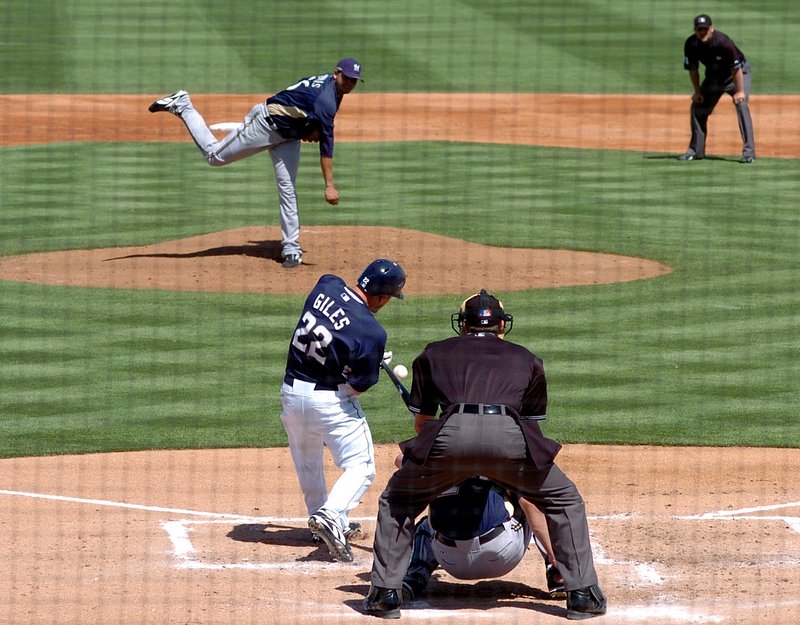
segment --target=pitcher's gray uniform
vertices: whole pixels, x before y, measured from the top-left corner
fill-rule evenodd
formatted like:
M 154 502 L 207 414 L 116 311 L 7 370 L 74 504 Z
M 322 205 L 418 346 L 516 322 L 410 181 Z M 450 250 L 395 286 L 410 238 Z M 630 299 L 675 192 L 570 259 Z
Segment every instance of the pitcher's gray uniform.
M 255 105 L 245 117 L 240 127 L 232 131 L 222 140 L 217 140 L 198 111 L 194 107 L 187 92 L 182 90 L 155 101 L 148 107 L 151 112 L 166 111 L 178 116 L 184 123 L 209 165 L 223 166 L 269 149 L 273 163 L 279 195 L 281 224 L 283 265 L 288 268 L 300 266 L 302 257 L 302 250 L 299 242 L 300 228 L 295 187 L 300 160 L 301 141 L 320 143 L 320 162 L 325 185 L 325 199 L 330 205 L 338 204 L 339 196 L 333 181 L 334 119 L 344 95 L 352 90 L 361 78 L 361 65 L 353 59 L 347 58 L 340 61 L 333 73 L 304 78 L 266 100 Z

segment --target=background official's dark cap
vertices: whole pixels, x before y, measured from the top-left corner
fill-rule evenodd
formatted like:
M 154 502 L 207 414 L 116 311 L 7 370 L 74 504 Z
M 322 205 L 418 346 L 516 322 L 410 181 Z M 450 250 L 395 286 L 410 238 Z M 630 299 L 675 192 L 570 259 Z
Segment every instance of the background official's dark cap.
M 710 16 L 706 14 L 700 14 L 694 18 L 694 29 L 703 28 L 709 28 L 712 24 L 712 20 Z
M 363 83 L 363 79 L 361 76 L 361 64 L 356 60 L 352 58 L 344 58 L 337 64 L 336 69 L 346 76 L 350 78 L 361 80 Z

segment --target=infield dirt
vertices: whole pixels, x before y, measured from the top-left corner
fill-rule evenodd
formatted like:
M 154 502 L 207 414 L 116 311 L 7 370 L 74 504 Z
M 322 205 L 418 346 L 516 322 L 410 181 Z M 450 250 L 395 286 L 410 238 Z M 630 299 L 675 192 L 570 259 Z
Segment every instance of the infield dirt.
M 371 538 L 354 544 L 355 563 L 333 563 L 325 550 L 311 543 L 301 496 L 287 449 L 247 449 L 243 450 L 163 451 L 0 460 L 0 523 L 4 573 L 0 577 L 0 624 L 124 623 L 142 625 L 248 623 L 286 625 L 374 623 L 360 611 L 360 600 L 367 591 L 371 557 Z M 598 574 L 609 601 L 609 613 L 599 622 L 607 625 L 708 623 L 796 625 L 800 611 L 800 484 L 794 476 L 800 463 L 800 450 L 633 447 L 567 445 L 556 461 L 577 484 L 586 500 Z M 426 595 L 404 608 L 403 620 L 453 624 L 484 622 L 519 624 L 566 622 L 564 602 L 548 599 L 542 561 L 535 550 L 506 578 L 469 583 L 437 571 Z M 397 447 L 377 447 L 378 478 L 353 514 L 372 535 L 378 495 L 387 481 Z M 329 463 L 329 477 L 338 474 Z

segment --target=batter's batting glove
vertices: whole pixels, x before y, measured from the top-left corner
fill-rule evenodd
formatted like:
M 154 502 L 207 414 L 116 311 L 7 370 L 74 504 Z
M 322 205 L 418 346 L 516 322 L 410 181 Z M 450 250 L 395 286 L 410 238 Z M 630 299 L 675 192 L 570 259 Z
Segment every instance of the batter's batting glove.
M 384 351 L 382 359 L 385 364 L 388 365 L 391 363 L 393 356 L 393 352 L 391 351 Z

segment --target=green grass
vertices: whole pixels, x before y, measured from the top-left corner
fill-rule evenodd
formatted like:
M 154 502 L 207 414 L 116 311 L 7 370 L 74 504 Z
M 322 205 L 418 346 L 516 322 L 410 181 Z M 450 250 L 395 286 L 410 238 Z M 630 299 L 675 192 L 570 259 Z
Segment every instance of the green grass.
M 764 159 L 747 168 L 725 158 L 688 164 L 654 154 L 434 143 L 339 145 L 337 156 L 338 185 L 348 199 L 334 212 L 319 197 L 319 174 L 312 166 L 301 169 L 299 189 L 304 224 L 361 223 L 425 229 L 448 236 L 495 245 L 593 250 L 653 258 L 673 266 L 674 272 L 661 278 L 624 284 L 500 294 L 517 321 L 511 339 L 526 345 L 544 359 L 550 385 L 549 434 L 565 442 L 796 446 L 800 434 L 795 408 L 800 298 L 796 290 L 800 223 L 794 200 L 797 161 Z M 289 335 L 301 305 L 301 297 L 210 294 L 67 288 L 0 282 L 3 326 L 0 347 L 0 456 L 160 447 L 251 446 L 284 444 L 278 393 Z M 42 250 L 138 244 L 245 225 L 278 223 L 267 157 L 257 157 L 222 170 L 208 169 L 191 144 L 64 144 L 0 150 L 2 255 Z M 413 298 L 389 306 L 379 314 L 398 362 L 409 363 L 427 342 L 449 336 L 449 314 L 458 307 L 460 296 Z M 377 442 L 408 438 L 411 426 L 392 387 L 384 381 L 363 398 Z M 464 293 L 475 292 L 481 284 L 464 284 Z
M 355 55 L 364 63 L 369 91 L 476 91 L 624 93 L 687 93 L 689 84 L 682 66 L 683 41 L 691 32 L 691 19 L 701 10 L 709 12 L 720 29 L 733 37 L 753 63 L 755 93 L 796 93 L 800 78 L 800 6 L 793 0 L 710 0 L 701 6 L 691 0 L 619 0 L 615 2 L 544 0 L 521 2 L 517 0 L 409 0 L 401 3 L 369 0 L 307 0 L 303 2 L 189 0 L 169 3 L 152 0 L 121 0 L 111 3 L 94 0 L 6 0 L 0 34 L 3 45 L 4 72 L 0 75 L 0 93 L 55 92 L 158 93 L 182 86 L 196 92 L 272 92 L 294 82 L 299 76 L 328 71 L 341 56 Z

